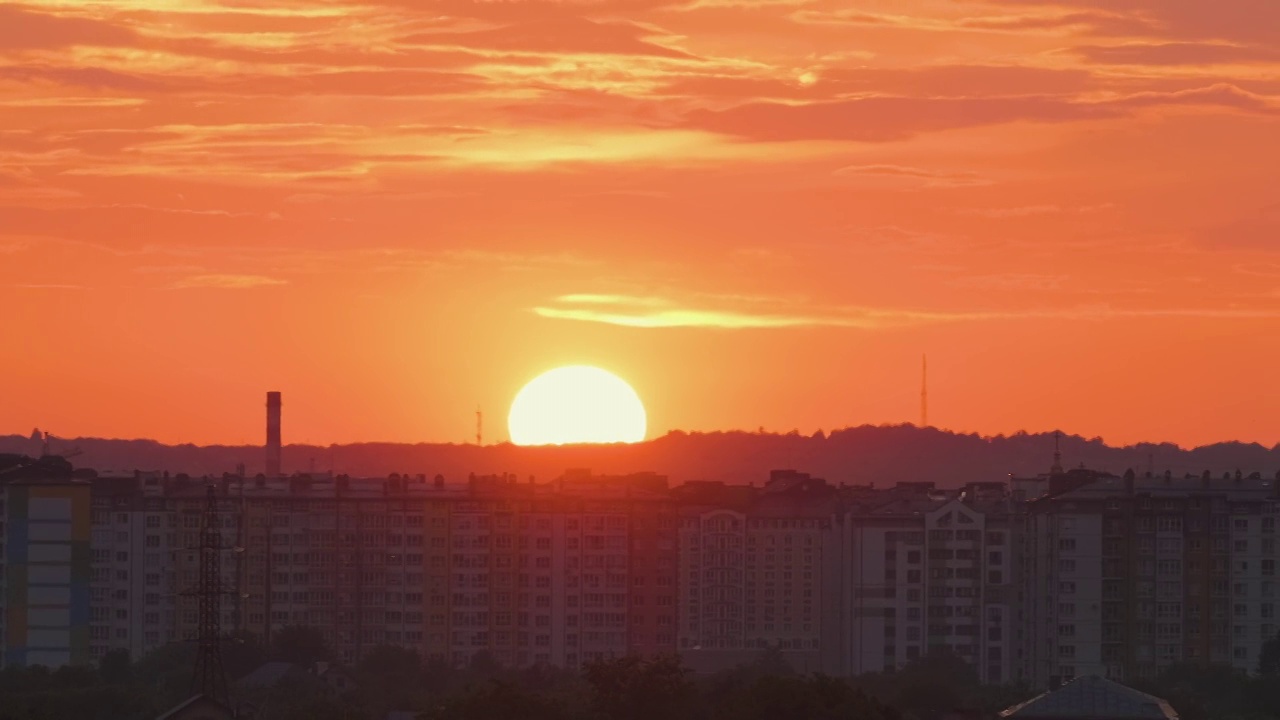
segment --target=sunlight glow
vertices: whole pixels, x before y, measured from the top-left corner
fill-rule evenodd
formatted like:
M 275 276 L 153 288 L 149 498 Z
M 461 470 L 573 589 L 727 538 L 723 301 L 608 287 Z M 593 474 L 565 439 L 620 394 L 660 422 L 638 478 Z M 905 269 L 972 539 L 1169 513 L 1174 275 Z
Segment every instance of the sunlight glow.
M 566 366 L 546 372 L 528 383 L 516 396 L 512 404 L 508 421 L 511 440 L 516 445 L 556 445 L 582 443 L 630 443 L 644 440 L 646 429 L 646 413 L 640 398 L 624 380 L 604 370 L 588 366 Z

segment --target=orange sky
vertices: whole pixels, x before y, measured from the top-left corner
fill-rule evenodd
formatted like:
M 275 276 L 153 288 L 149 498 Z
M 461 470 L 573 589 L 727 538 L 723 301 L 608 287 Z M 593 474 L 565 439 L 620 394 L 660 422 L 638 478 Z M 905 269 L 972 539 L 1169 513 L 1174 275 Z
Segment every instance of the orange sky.
M 466 441 L 478 403 L 490 416 L 488 438 L 504 441 L 507 404 L 524 381 L 557 364 L 596 363 L 630 380 L 648 406 L 651 436 L 672 429 L 813 429 L 917 419 L 920 353 L 930 354 L 931 420 L 942 427 L 987 433 L 1059 428 L 1112 441 L 1280 441 L 1280 3 L 1273 0 L 438 0 L 279 0 L 47 0 L 0 5 L 0 374 L 0 432 L 156 438 L 168 442 L 261 442 L 264 391 L 284 391 L 286 441 Z

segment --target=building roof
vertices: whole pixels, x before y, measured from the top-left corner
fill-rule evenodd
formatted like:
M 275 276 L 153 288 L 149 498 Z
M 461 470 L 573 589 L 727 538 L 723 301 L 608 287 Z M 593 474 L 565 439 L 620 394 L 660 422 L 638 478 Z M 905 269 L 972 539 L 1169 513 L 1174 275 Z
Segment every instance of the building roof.
M 1052 719 L 1147 720 L 1178 720 L 1178 715 L 1166 701 L 1098 676 L 1090 675 L 1076 678 L 1056 690 L 1048 692 L 998 713 L 1003 718 L 1015 718 L 1019 720 Z
M 197 694 L 166 712 L 158 717 L 157 720 L 180 720 L 186 718 L 191 718 L 199 720 L 225 718 L 229 719 L 234 717 L 230 710 L 218 702 L 203 694 Z
M 272 661 L 261 665 L 247 675 L 236 681 L 237 686 L 246 689 L 272 688 L 279 684 L 285 677 L 296 676 L 300 677 L 308 675 L 304 669 L 292 663 L 276 661 Z

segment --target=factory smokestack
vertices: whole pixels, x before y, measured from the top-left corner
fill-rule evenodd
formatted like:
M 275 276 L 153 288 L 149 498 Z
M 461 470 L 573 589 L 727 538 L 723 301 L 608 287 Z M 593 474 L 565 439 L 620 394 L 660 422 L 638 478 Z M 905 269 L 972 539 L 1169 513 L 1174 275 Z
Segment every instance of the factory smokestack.
M 277 391 L 267 392 L 267 426 L 266 449 L 266 477 L 279 477 L 281 473 L 281 410 L 282 404 L 281 393 Z

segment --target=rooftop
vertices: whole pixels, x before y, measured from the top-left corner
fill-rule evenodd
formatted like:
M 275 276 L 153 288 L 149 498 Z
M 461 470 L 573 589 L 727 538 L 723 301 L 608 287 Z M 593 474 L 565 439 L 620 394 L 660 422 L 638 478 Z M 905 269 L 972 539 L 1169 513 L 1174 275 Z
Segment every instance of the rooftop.
M 1101 677 L 1091 675 L 1076 678 L 1056 690 L 1048 692 L 998 713 L 1000 717 L 1022 720 L 1093 720 L 1178 720 L 1178 715 L 1166 701 Z

